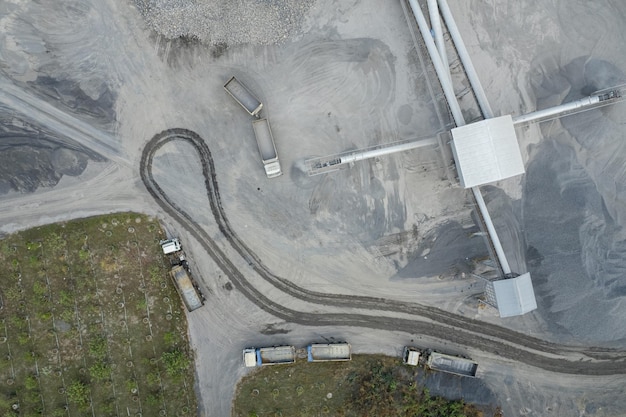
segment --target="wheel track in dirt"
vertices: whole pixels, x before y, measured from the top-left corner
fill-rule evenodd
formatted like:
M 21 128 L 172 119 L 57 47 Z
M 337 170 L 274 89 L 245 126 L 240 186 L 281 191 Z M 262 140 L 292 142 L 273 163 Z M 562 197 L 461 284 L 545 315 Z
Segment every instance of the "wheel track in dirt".
M 209 148 L 201 137 L 194 132 L 184 129 L 169 129 L 156 135 L 148 142 L 143 151 L 140 166 L 142 181 L 159 206 L 173 218 L 196 239 L 242 294 L 263 310 L 288 322 L 304 325 L 331 326 L 349 326 L 402 331 L 413 334 L 423 334 L 474 348 L 554 372 L 585 375 L 611 375 L 626 374 L 626 352 L 618 349 L 570 346 L 561 345 L 532 337 L 495 325 L 471 319 L 433 307 L 423 305 L 367 296 L 350 296 L 316 292 L 300 287 L 281 277 L 274 275 L 257 256 L 234 232 L 222 207 L 214 164 Z M 155 181 L 152 175 L 152 161 L 155 154 L 163 145 L 173 141 L 183 141 L 191 144 L 200 156 L 207 194 L 216 224 L 231 246 L 264 280 L 283 292 L 299 300 L 324 306 L 352 308 L 401 313 L 415 316 L 415 320 L 356 314 L 328 314 L 312 313 L 290 309 L 271 300 L 251 284 L 210 236 L 184 210 L 171 200 Z M 568 360 L 566 356 L 577 356 L 580 360 Z

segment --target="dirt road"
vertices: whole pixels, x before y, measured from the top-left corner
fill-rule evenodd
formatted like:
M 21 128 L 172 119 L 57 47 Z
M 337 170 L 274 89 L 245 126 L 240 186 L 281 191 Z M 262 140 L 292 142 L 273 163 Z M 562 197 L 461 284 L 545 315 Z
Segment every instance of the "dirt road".
M 392 329 L 428 335 L 526 363 L 549 371 L 582 375 L 613 375 L 626 374 L 626 351 L 617 349 L 598 349 L 558 345 L 523 335 L 502 327 L 479 322 L 432 307 L 369 297 L 328 294 L 307 290 L 274 274 L 264 265 L 259 257 L 239 239 L 230 226 L 226 214 L 222 208 L 216 173 L 210 151 L 202 138 L 193 132 L 185 129 L 170 129 L 155 136 L 147 145 L 142 155 L 140 171 L 143 182 L 158 204 L 192 234 L 231 280 L 234 286 L 256 305 L 267 312 L 288 322 L 306 325 L 350 326 L 380 329 Z M 199 154 L 212 213 L 220 229 L 234 250 L 253 267 L 262 278 L 290 296 L 306 302 L 327 306 L 340 306 L 344 308 L 364 308 L 373 312 L 386 311 L 413 315 L 413 320 L 381 317 L 375 315 L 337 314 L 322 314 L 303 311 L 295 311 L 273 301 L 252 285 L 233 263 L 229 257 L 191 216 L 169 198 L 154 180 L 151 171 L 154 154 L 165 144 L 177 140 L 190 143 Z

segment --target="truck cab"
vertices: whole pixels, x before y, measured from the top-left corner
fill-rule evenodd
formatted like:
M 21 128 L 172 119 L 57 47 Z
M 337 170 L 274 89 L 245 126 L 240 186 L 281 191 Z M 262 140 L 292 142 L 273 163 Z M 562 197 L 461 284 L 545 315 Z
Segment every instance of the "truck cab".
M 257 358 L 256 349 L 254 348 L 247 348 L 243 350 L 243 355 L 244 363 L 246 367 L 253 367 L 257 366 Z
M 180 251 L 182 247 L 179 240 L 176 238 L 172 239 L 162 240 L 159 242 L 162 248 L 164 254 L 168 254 L 173 253 Z
M 421 353 L 421 351 L 414 347 L 406 346 L 405 345 L 403 352 L 403 363 L 407 365 L 413 366 L 417 366 L 419 364 L 419 360 Z
M 267 178 L 274 178 L 282 175 L 282 171 L 281 168 L 280 163 L 277 159 L 276 161 L 265 164 L 264 167 L 266 174 Z

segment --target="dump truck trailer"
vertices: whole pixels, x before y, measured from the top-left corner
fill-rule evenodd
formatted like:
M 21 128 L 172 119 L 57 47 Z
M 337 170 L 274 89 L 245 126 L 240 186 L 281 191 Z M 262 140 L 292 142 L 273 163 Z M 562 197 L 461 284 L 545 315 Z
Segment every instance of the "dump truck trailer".
M 203 303 L 201 298 L 199 295 L 197 290 L 187 272 L 182 265 L 172 267 L 170 274 L 174 282 L 176 288 L 187 308 L 190 312 L 202 307 Z
M 339 361 L 347 361 L 351 360 L 351 346 L 347 343 L 334 343 L 330 344 L 312 344 L 307 347 L 307 354 L 309 363 L 310 362 Z
M 182 299 L 189 312 L 193 311 L 201 307 L 204 302 L 204 297 L 197 286 L 194 283 L 189 273 L 189 264 L 187 260 L 181 244 L 178 238 L 174 238 L 160 241 L 160 245 L 164 253 L 167 257 L 172 267 L 170 274 L 177 291 Z
M 475 377 L 476 375 L 478 364 L 471 359 L 434 352 L 429 352 L 426 366 L 431 369 L 452 374 L 469 377 Z
M 294 346 L 274 346 L 276 347 L 254 348 L 247 348 L 243 350 L 244 363 L 246 367 L 251 367 L 269 365 L 294 363 L 296 358 L 296 351 Z
M 252 116 L 258 117 L 263 105 L 257 97 L 242 83 L 233 76 L 228 80 L 224 86 L 225 91 Z
M 282 172 L 269 122 L 266 118 L 255 120 L 252 123 L 255 136 L 266 174 L 267 178 L 273 178 L 282 175 Z

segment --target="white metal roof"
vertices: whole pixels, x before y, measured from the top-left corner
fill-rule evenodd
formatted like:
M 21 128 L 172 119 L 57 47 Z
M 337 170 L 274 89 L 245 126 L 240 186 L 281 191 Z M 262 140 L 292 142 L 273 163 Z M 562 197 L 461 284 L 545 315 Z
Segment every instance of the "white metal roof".
M 508 317 L 522 315 L 536 309 L 537 307 L 534 291 L 530 275 L 530 273 L 526 273 L 518 277 L 495 281 L 492 282 L 497 302 L 497 306 L 499 311 L 500 317 Z
M 484 120 L 456 128 L 451 131 L 453 137 L 452 148 L 461 185 L 465 188 L 469 188 L 511 177 L 525 172 L 521 155 L 511 116 L 508 115 Z

